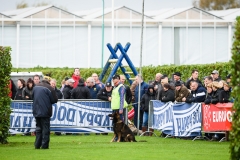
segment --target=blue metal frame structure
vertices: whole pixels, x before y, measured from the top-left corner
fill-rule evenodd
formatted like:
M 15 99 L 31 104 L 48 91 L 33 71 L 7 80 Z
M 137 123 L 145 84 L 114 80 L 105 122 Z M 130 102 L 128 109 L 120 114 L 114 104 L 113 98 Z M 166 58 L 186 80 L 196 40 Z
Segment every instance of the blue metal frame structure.
M 111 65 L 112 62 L 109 61 L 112 59 L 117 59 L 116 63 L 112 69 L 109 76 L 108 75 L 107 82 L 110 82 L 114 74 L 116 74 L 117 71 L 120 66 L 122 73 L 123 73 L 130 84 L 130 85 L 132 84 L 132 80 L 129 78 L 131 78 L 128 72 L 130 71 L 126 71 L 126 69 L 122 64 L 122 60 L 125 59 L 127 63 L 134 75 L 134 78 L 138 73 L 132 62 L 129 57 L 128 58 L 127 52 L 131 44 L 128 42 L 125 46 L 125 48 L 122 47 L 121 43 L 117 43 L 113 50 L 113 48 L 109 42 L 107 45 L 107 46 L 111 54 L 104 67 L 102 72 L 99 77 L 100 80 L 102 81 L 108 69 Z M 116 54 L 119 49 L 121 53 L 121 54 L 118 58 L 118 55 Z

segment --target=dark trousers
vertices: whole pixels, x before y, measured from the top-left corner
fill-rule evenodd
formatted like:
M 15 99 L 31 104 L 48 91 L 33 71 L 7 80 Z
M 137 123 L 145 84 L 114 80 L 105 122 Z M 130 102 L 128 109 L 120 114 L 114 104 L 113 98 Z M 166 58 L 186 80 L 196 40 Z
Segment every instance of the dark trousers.
M 47 149 L 49 148 L 50 134 L 50 118 L 46 117 L 36 117 L 36 133 L 35 148 L 38 149 L 41 147 L 43 149 Z
M 137 128 L 138 124 L 138 106 L 136 105 L 134 105 L 134 124 Z M 139 130 L 143 129 L 142 128 L 143 118 L 143 112 L 140 108 L 140 114 L 139 121 L 140 119 L 139 126 Z

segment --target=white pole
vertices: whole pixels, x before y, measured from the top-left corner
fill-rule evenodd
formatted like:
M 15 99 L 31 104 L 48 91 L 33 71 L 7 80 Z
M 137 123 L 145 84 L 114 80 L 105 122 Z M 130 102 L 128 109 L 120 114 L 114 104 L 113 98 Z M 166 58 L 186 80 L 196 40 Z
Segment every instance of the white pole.
M 142 59 L 143 43 L 143 37 L 144 21 L 144 0 L 143 0 L 142 5 L 142 19 L 141 34 L 141 41 L 140 56 L 140 62 L 139 69 L 139 73 L 142 77 Z M 138 121 L 137 126 L 138 130 L 139 130 L 140 120 L 140 104 L 141 103 L 138 103 Z M 141 94 L 141 82 L 139 82 L 139 89 L 138 98 L 138 102 L 139 102 L 140 102 L 141 98 L 140 96 Z M 138 136 L 139 134 L 139 133 L 138 131 Z M 139 80 L 139 77 L 138 78 Z
M 114 0 L 112 0 L 112 38 L 111 43 L 113 47 L 114 45 Z
M 19 65 L 19 36 L 20 28 L 20 24 L 19 23 L 21 22 L 17 22 L 17 26 L 16 39 L 16 66 L 18 69 Z

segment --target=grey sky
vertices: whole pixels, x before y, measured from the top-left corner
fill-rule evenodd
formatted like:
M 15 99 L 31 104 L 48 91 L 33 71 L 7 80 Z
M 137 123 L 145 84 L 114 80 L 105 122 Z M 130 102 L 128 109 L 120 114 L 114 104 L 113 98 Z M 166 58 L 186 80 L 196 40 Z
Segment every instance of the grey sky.
M 31 6 L 38 3 L 42 2 L 46 2 L 50 4 L 52 4 L 56 6 L 65 8 L 69 11 L 73 12 L 76 11 L 92 9 L 97 8 L 101 8 L 102 6 L 102 0 L 24 0 L 24 2 L 26 2 Z M 145 0 L 145 10 L 157 10 L 163 8 L 174 8 L 187 7 L 192 6 L 192 1 L 194 0 Z M 142 7 L 142 0 L 114 0 L 114 5 L 115 7 L 120 6 L 125 6 L 140 12 Z M 22 1 L 23 0 L 0 0 L 0 12 L 3 11 L 12 10 L 16 9 L 16 5 Z M 112 0 L 104 0 L 105 1 L 105 7 L 111 7 L 112 3 Z

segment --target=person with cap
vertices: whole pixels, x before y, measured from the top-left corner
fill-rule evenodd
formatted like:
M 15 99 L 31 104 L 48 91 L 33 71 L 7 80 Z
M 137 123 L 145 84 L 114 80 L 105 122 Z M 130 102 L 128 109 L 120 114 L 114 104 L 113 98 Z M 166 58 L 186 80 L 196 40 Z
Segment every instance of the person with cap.
M 113 113 L 118 112 L 119 112 L 120 116 L 120 119 L 123 120 L 124 120 L 123 117 L 123 109 L 127 107 L 128 105 L 126 101 L 125 100 L 125 91 L 126 93 L 124 85 L 122 84 L 120 80 L 120 76 L 118 75 L 114 75 L 112 78 L 114 86 L 113 90 L 112 91 L 111 104 L 111 108 L 113 112 Z
M 179 72 L 175 72 L 173 75 L 174 84 L 175 83 L 178 81 L 183 85 L 185 84 L 183 83 L 185 82 L 181 81 L 181 73 Z
M 113 88 L 110 82 L 106 82 L 105 87 L 100 90 L 97 95 L 97 98 L 102 100 L 109 101 L 111 102 L 112 96 L 111 98 Z
M 68 79 L 67 82 L 67 86 L 66 84 L 62 92 L 63 94 L 64 99 L 70 99 L 71 97 L 71 92 L 73 88 L 74 82 L 76 82 L 72 79 Z
M 213 78 L 213 81 L 217 81 L 217 82 L 221 81 L 221 78 L 219 76 L 219 72 L 216 70 L 214 70 L 211 74 Z
M 201 81 L 200 81 L 198 77 L 199 75 L 199 73 L 197 69 L 193 69 L 195 70 L 192 70 L 191 77 L 187 80 L 186 85 L 187 88 L 190 89 L 190 85 L 192 81 L 193 81 L 197 82 L 200 87 L 200 85 L 203 86 Z
M 226 82 L 229 83 L 231 82 L 231 74 L 228 74 L 226 77 Z
M 82 77 L 81 79 L 80 77 L 79 82 L 76 88 L 73 88 L 71 94 L 71 99 L 91 99 L 90 91 L 89 90 L 85 85 L 85 81 Z
M 185 97 L 186 99 L 190 94 L 189 90 L 184 86 L 182 85 L 180 81 L 176 81 L 175 84 L 175 101 L 178 102 L 184 102 L 181 100 Z

